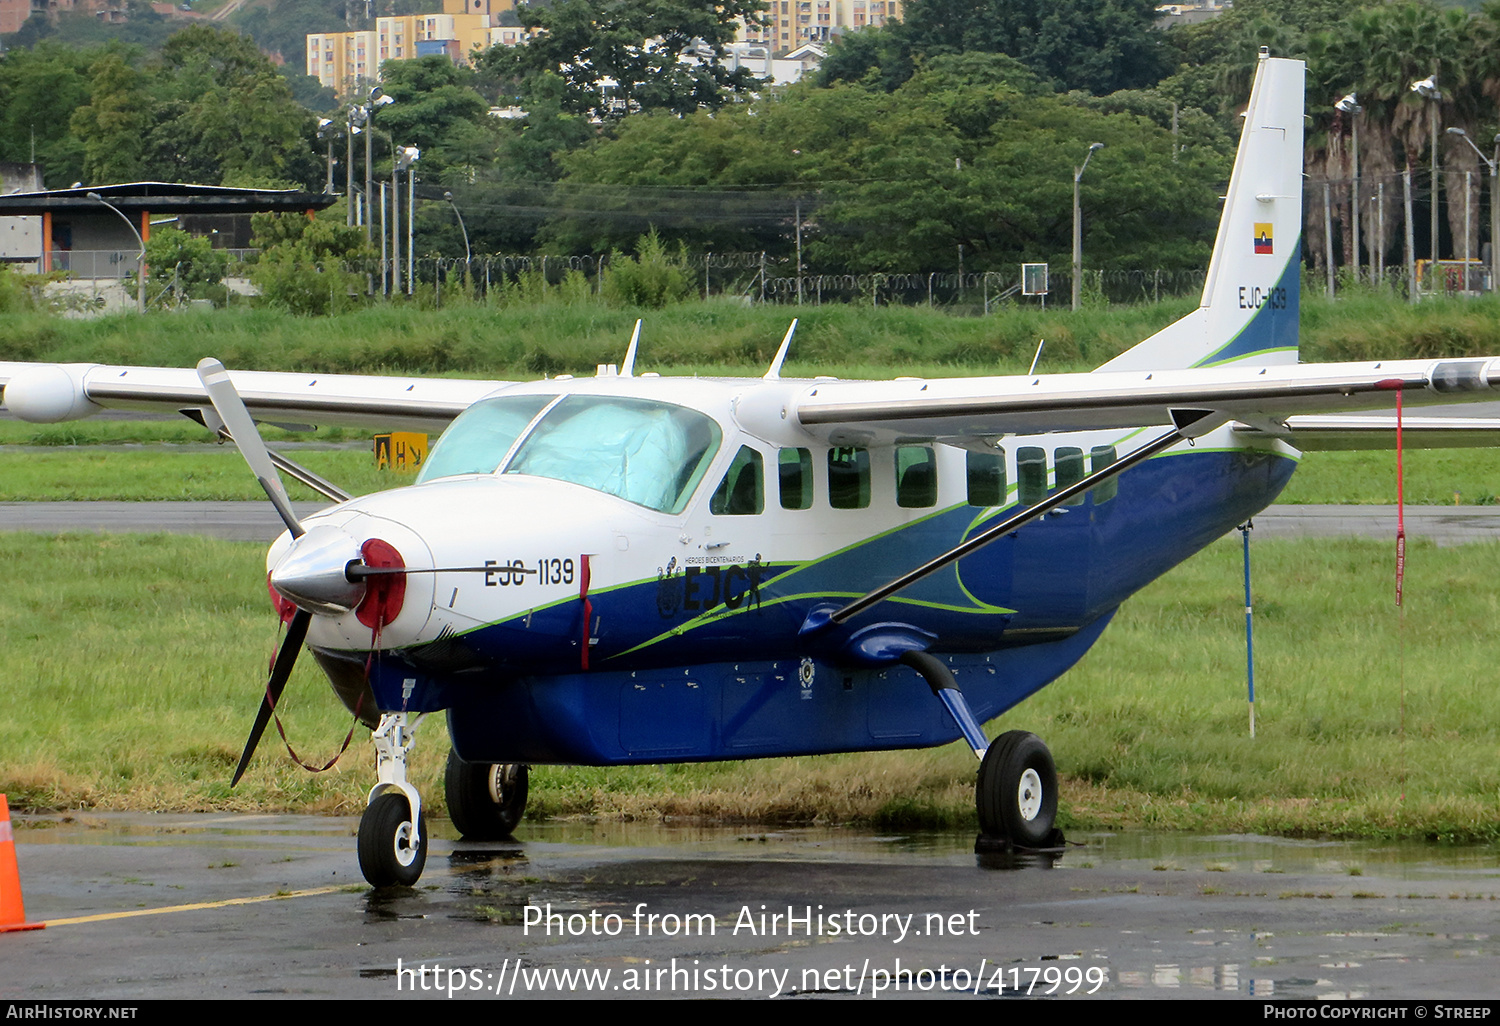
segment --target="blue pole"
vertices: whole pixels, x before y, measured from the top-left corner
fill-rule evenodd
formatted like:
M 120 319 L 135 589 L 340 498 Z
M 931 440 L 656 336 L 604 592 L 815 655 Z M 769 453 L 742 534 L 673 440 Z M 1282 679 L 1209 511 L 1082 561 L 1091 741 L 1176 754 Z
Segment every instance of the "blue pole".
M 1251 571 L 1249 537 L 1254 522 L 1248 521 L 1241 526 L 1243 541 L 1245 623 L 1247 650 L 1247 678 L 1249 709 L 1249 725 L 1251 738 L 1255 738 L 1254 675 L 1252 601 L 1251 594 Z

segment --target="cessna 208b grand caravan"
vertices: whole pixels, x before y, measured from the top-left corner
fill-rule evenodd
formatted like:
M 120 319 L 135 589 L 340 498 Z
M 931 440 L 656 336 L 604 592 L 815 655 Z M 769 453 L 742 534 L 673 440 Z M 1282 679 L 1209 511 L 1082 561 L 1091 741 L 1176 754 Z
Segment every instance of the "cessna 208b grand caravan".
M 344 703 L 373 728 L 378 776 L 358 833 L 359 863 L 372 885 L 413 884 L 428 850 L 421 798 L 405 772 L 414 727 L 425 714 L 446 710 L 452 745 L 445 790 L 453 820 L 467 838 L 506 837 L 522 815 L 529 764 L 617 765 L 927 747 L 964 739 L 979 759 L 976 793 L 982 835 L 1022 848 L 1055 845 L 1056 775 L 1049 751 L 1033 734 L 1013 730 L 990 742 L 981 726 L 1060 676 L 1088 650 L 1126 598 L 1271 503 L 1295 469 L 1300 449 L 1360 445 L 1360 432 L 1392 423 L 1346 414 L 1395 404 L 1485 398 L 1500 382 L 1500 358 L 1298 366 L 1297 357 L 1304 65 L 1262 54 L 1200 307 L 1092 373 L 874 382 L 781 378 L 791 331 L 762 379 L 668 378 L 634 371 L 637 335 L 618 370 L 525 383 L 228 372 L 212 359 L 193 370 L 0 363 L 8 408 L 27 421 L 64 421 L 108 408 L 180 410 L 234 439 L 289 527 L 268 553 L 269 581 L 288 628 L 238 773 L 243 773 L 300 649 L 308 647 Z M 343 500 L 299 522 L 253 420 L 445 430 L 414 486 Z

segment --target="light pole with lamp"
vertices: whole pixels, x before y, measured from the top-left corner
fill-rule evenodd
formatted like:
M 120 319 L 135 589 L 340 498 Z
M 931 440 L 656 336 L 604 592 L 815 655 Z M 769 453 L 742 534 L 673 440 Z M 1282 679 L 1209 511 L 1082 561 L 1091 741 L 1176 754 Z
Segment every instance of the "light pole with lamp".
M 370 90 L 368 104 L 364 106 L 366 130 L 365 149 L 365 223 L 367 243 L 373 239 L 373 212 L 370 199 L 373 195 L 373 116 L 379 108 L 395 102 L 394 98 L 384 93 L 382 87 L 376 86 Z
M 1412 83 L 1410 89 L 1433 105 L 1430 111 L 1431 144 L 1431 199 L 1430 222 L 1430 256 L 1429 265 L 1434 275 L 1439 253 L 1438 248 L 1438 201 L 1439 179 L 1438 130 L 1439 105 L 1443 97 L 1437 83 L 1437 75 L 1435 71 L 1430 77 Z
M 1359 161 L 1357 117 L 1364 110 L 1357 102 L 1356 93 L 1352 92 L 1342 98 L 1336 105 L 1336 110 L 1349 116 L 1352 138 L 1352 161 L 1351 206 L 1353 217 L 1353 259 L 1356 283 L 1362 281 L 1360 242 Z
M 325 118 L 318 118 L 317 136 L 321 139 L 325 140 L 327 149 L 327 167 L 324 193 L 331 196 L 334 192 L 333 173 L 333 158 L 332 151 L 333 141 L 336 131 L 333 120 Z
M 346 160 L 347 164 L 346 171 L 347 186 L 346 195 L 346 226 L 356 226 L 355 207 L 354 160 L 353 137 L 361 131 L 368 118 L 368 111 L 364 106 L 354 105 L 349 110 L 347 116 L 348 132 Z
M 472 256 L 469 240 L 464 222 L 460 211 L 454 202 L 452 191 L 445 191 L 444 198 L 453 210 L 462 233 L 465 247 L 465 266 L 466 272 L 465 277 L 466 283 Z
M 1494 160 L 1487 156 L 1478 147 L 1463 128 L 1451 127 L 1446 130 L 1447 134 L 1453 135 L 1463 138 L 1479 158 L 1488 168 L 1489 176 L 1491 244 L 1490 263 L 1490 287 L 1493 291 L 1500 283 L 1500 195 L 1497 195 L 1497 168 L 1500 168 L 1500 135 L 1495 136 L 1494 143 L 1496 148 Z M 1467 260 L 1468 254 L 1466 237 L 1466 253 L 1465 284 L 1467 292 Z
M 392 218 L 391 237 L 392 259 L 392 291 L 399 293 L 401 289 L 401 253 L 400 238 L 401 232 L 400 209 L 400 172 L 409 170 L 420 156 L 420 150 L 415 147 L 395 147 L 392 171 Z M 406 291 L 410 293 L 410 280 Z
M 1090 146 L 1082 166 L 1076 168 L 1073 180 L 1073 213 L 1072 290 L 1071 295 L 1073 312 L 1079 311 L 1081 304 L 1081 234 L 1080 189 L 1081 178 L 1093 153 L 1105 145 L 1101 142 L 1094 142 Z
M 110 209 L 124 221 L 138 240 L 140 247 L 137 275 L 138 281 L 137 298 L 138 312 L 144 314 L 146 307 L 146 286 L 145 282 L 146 268 L 146 253 L 145 242 L 142 234 L 130 218 L 115 206 L 102 198 L 98 192 L 87 192 L 86 198 L 96 201 Z

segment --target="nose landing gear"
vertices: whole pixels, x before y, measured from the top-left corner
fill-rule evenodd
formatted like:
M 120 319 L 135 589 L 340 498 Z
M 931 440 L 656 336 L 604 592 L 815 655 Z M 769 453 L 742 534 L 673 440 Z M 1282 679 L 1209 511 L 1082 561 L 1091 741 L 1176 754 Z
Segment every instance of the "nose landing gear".
M 415 885 L 425 865 L 428 842 L 420 796 L 407 779 L 406 761 L 414 740 L 413 734 L 425 714 L 409 718 L 407 713 L 384 713 L 372 737 L 376 748 L 378 782 L 370 792 L 369 803 L 360 821 L 357 849 L 361 870 L 367 881 L 376 888 Z

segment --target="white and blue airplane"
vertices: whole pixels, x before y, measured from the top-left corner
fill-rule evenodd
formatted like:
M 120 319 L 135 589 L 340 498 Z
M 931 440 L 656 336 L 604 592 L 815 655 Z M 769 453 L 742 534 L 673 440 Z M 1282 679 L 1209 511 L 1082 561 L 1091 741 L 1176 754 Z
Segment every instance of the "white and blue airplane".
M 288 628 L 235 780 L 243 773 L 300 649 L 309 648 L 341 700 L 373 729 L 378 776 L 358 833 L 359 864 L 374 886 L 415 883 L 428 851 L 421 800 L 405 771 L 414 729 L 426 714 L 446 710 L 452 748 L 444 787 L 452 819 L 466 838 L 504 838 L 523 815 L 529 764 L 622 765 L 916 748 L 966 740 L 979 760 L 976 797 L 982 836 L 1025 849 L 1056 845 L 1057 778 L 1050 752 L 1034 734 L 1011 730 L 991 742 L 980 727 L 1060 676 L 1090 648 L 1125 599 L 1274 501 L 1306 449 L 1389 445 L 1391 420 L 1347 414 L 1394 405 L 1490 398 L 1500 381 L 1500 358 L 1298 365 L 1304 65 L 1262 53 L 1200 307 L 1092 373 L 878 381 L 781 378 L 791 330 L 762 379 L 672 378 L 634 371 L 640 326 L 621 365 L 591 377 L 512 382 L 234 372 L 208 359 L 195 370 L 0 362 L 7 407 L 25 421 L 60 422 L 111 408 L 179 410 L 234 438 L 288 527 L 266 559 L 270 583 Z M 413 486 L 340 501 L 299 522 L 253 420 L 445 431 Z M 1444 417 L 1439 428 L 1411 422 L 1412 433 L 1441 430 L 1454 445 L 1481 441 L 1475 429 Z

